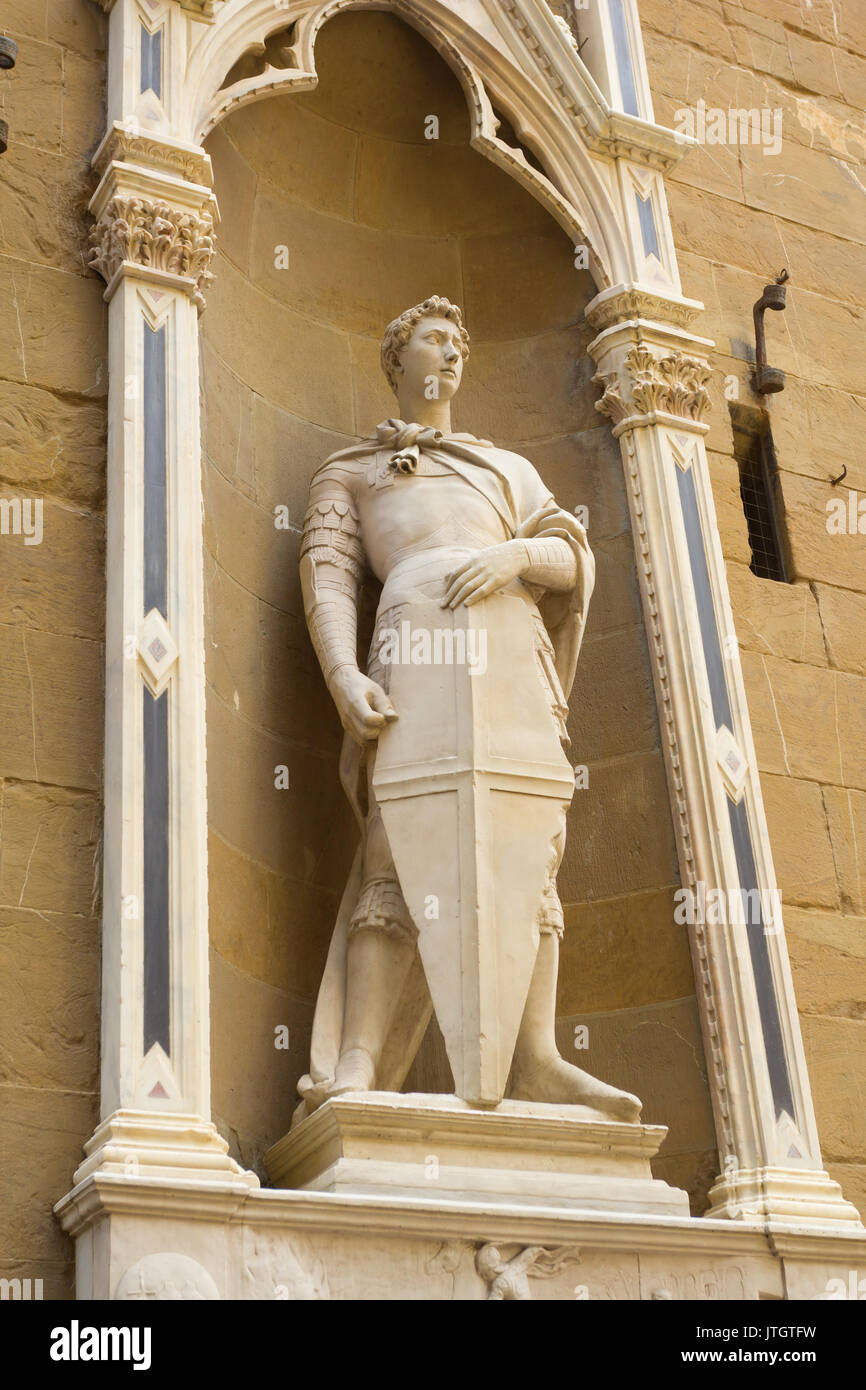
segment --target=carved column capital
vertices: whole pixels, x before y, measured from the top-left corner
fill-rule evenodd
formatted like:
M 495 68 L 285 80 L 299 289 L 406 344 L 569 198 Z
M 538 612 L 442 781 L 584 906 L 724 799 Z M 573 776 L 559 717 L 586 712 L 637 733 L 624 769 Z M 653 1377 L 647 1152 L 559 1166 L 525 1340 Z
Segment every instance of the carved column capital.
M 597 373 L 592 379 L 593 384 L 600 386 L 603 390 L 602 398 L 595 402 L 595 409 L 600 413 L 605 415 L 615 426 L 625 421 L 631 413 L 630 406 L 622 396 L 620 378 L 615 371 L 605 373 Z
M 209 211 L 180 211 L 164 201 L 154 201 L 136 195 L 112 197 L 106 205 L 90 235 L 91 250 L 89 263 L 110 285 L 121 266 L 128 262 L 185 278 L 193 282 L 191 297 L 201 310 L 205 307 L 204 290 L 213 278 L 209 266 L 215 251 L 213 219 Z
M 208 156 L 198 147 L 114 123 L 92 161 L 101 178 L 89 208 L 96 222 L 91 234 L 90 266 L 107 280 L 109 298 L 121 273 L 160 281 L 165 286 L 189 295 L 199 309 L 205 308 L 204 292 L 212 279 L 209 267 L 215 251 L 214 231 L 218 213 L 211 186 L 212 173 Z
M 703 309 L 702 303 L 673 294 L 661 294 L 636 282 L 605 289 L 588 304 L 585 318 L 598 333 L 587 349 L 599 368 L 594 381 L 604 389 L 596 410 L 610 418 L 617 436 L 625 430 L 660 423 L 684 425 L 699 434 L 707 431 L 702 419 L 711 402 L 706 384 L 712 374 L 704 355 L 713 342 L 696 335 L 690 325 Z
M 711 403 L 706 384 L 711 374 L 707 363 L 683 352 L 676 352 L 657 358 L 646 346 L 638 345 L 629 352 L 625 364 L 631 379 L 633 400 L 645 413 L 660 411 L 693 421 L 700 421 Z
M 603 388 L 603 396 L 594 407 L 611 420 L 616 434 L 629 427 L 633 428 L 656 422 L 660 416 L 706 429 L 702 419 L 711 404 L 707 383 L 712 373 L 706 360 L 679 349 L 657 355 L 643 342 L 630 347 L 616 370 L 599 372 L 592 380 Z

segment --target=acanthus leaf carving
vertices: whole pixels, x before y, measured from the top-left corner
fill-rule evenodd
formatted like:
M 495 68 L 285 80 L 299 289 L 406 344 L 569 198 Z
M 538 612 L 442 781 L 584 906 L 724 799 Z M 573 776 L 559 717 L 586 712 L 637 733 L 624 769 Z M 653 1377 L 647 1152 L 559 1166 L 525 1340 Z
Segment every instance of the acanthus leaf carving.
M 711 374 L 708 365 L 699 359 L 677 352 L 658 358 L 643 345 L 631 349 L 625 363 L 632 381 L 632 396 L 635 403 L 645 414 L 660 411 L 698 422 L 711 403 L 706 384 Z
M 699 421 L 711 403 L 706 384 L 711 374 L 708 365 L 699 359 L 683 354 L 675 354 L 661 359 L 658 368 L 666 384 L 666 403 L 664 407 L 671 413 L 689 419 Z
M 205 308 L 204 290 L 213 278 L 208 266 L 215 252 L 213 219 L 208 212 L 179 212 L 164 202 L 155 202 L 139 197 L 114 197 L 90 234 L 91 252 L 89 264 L 110 283 L 121 264 L 127 261 L 178 275 L 194 281 L 192 300 L 201 309 Z
M 629 403 L 623 396 L 624 380 L 615 372 L 597 374 L 592 380 L 603 387 L 603 396 L 594 407 L 615 425 L 638 414 L 649 415 L 660 412 L 699 423 L 710 404 L 710 396 L 706 386 L 711 374 L 709 366 L 700 359 L 678 351 L 659 358 L 642 344 L 630 349 L 625 364 L 631 387 Z
M 609 373 L 598 373 L 592 378 L 593 384 L 600 385 L 603 389 L 603 397 L 595 403 L 595 409 L 609 418 L 613 424 L 617 424 L 628 417 L 630 410 L 628 405 L 621 395 L 619 378 L 615 372 Z
M 659 369 L 659 359 L 645 347 L 639 346 L 631 349 L 626 360 L 626 365 L 631 381 L 632 396 L 636 406 L 645 413 L 650 413 L 664 408 L 664 382 Z

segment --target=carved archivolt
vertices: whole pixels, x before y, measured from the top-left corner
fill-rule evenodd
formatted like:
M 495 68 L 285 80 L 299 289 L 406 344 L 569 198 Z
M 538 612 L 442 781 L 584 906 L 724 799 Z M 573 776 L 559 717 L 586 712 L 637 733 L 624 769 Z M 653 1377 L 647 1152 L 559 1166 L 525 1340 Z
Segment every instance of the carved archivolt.
M 208 268 L 214 253 L 213 221 L 209 213 L 179 212 L 163 202 L 154 202 L 137 197 L 111 199 L 90 236 L 91 247 L 90 266 L 98 271 L 109 284 L 122 263 L 128 261 L 188 278 L 194 282 L 193 301 L 202 309 L 205 305 L 203 291 L 213 277 Z
M 596 409 L 617 424 L 638 413 L 646 415 L 660 412 L 699 423 L 711 403 L 706 384 L 712 372 L 706 362 L 680 352 L 658 357 L 643 345 L 631 348 L 625 362 L 631 386 L 631 401 L 626 401 L 622 394 L 622 379 L 615 373 L 596 374 L 594 381 L 604 387 L 603 397 L 596 404 Z

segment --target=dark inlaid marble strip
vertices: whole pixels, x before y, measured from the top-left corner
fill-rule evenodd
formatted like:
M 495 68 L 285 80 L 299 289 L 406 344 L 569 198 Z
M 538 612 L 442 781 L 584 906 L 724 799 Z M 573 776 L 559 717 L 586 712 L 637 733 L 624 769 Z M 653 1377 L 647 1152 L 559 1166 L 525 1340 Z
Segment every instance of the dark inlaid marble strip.
M 170 1056 L 169 856 L 169 803 L 168 692 L 154 699 L 147 687 L 143 687 L 144 818 L 143 905 L 144 980 L 143 985 L 144 1055 L 157 1041 Z
M 676 472 L 703 645 L 715 723 L 717 728 L 724 724 L 733 732 L 733 722 L 723 658 L 719 636 L 692 469 L 683 470 L 674 465 Z
M 796 1120 L 792 1092 L 767 941 L 745 798 L 737 805 L 727 797 L 731 828 L 738 868 L 751 959 L 772 1092 L 777 1118 L 785 1111 Z
M 643 198 L 636 192 L 635 196 L 644 251 L 647 256 L 654 255 L 661 262 L 661 253 L 659 245 L 651 197 Z
M 169 829 L 168 696 L 165 691 L 158 700 L 143 686 L 143 757 L 144 761 L 143 844 L 144 1052 L 157 1042 L 170 1053 L 169 999 L 170 995 L 169 916 Z M 167 618 L 166 343 L 166 325 L 154 331 L 143 320 L 143 416 L 144 420 L 143 503 L 143 614 L 156 607 Z
M 167 619 L 167 534 L 166 497 L 166 328 L 164 324 L 155 332 L 143 321 L 144 346 L 143 401 L 144 436 L 144 518 L 143 535 L 144 557 L 144 614 L 156 607 Z
M 152 90 L 157 97 L 161 97 L 162 53 L 162 29 L 150 34 L 143 24 L 141 25 L 140 62 L 140 92 Z

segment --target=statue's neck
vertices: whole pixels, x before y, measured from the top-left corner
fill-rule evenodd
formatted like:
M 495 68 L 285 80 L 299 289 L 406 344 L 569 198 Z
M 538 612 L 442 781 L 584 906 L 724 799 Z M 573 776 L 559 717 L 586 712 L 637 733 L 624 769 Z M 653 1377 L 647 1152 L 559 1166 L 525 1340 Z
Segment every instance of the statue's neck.
M 406 392 L 398 395 L 400 418 L 405 422 L 434 428 L 449 434 L 452 430 L 451 419 L 451 400 L 428 400 L 422 393 Z

